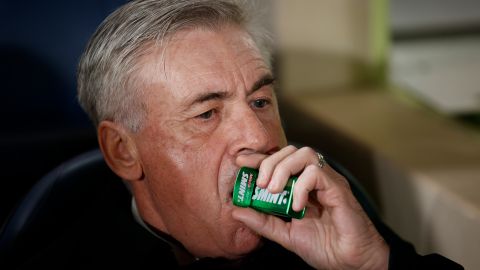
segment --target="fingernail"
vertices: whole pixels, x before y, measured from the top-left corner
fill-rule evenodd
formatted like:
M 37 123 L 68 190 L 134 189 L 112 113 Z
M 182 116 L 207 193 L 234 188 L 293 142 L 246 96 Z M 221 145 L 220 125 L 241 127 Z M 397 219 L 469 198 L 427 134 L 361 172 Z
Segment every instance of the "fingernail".
M 259 187 L 265 186 L 265 180 L 264 180 L 265 178 L 263 174 L 264 173 L 259 172 L 258 178 L 257 178 L 256 182 L 258 186 L 261 186 Z
M 292 208 L 294 211 L 298 211 L 299 208 L 298 203 L 298 202 L 294 200 L 292 203 Z
M 270 193 L 272 193 L 272 192 L 275 188 L 275 186 L 273 182 L 270 182 L 267 188 Z

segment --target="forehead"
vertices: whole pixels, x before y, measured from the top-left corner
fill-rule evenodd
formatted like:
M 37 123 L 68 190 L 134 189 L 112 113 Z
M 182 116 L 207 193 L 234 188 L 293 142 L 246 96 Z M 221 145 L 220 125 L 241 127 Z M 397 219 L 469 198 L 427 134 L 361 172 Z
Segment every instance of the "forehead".
M 253 40 L 247 32 L 234 26 L 215 30 L 200 28 L 182 31 L 173 36 L 164 47 L 152 47 L 149 53 L 142 57 L 137 75 L 145 86 L 163 86 L 162 88 L 175 86 L 177 88 L 184 84 L 192 83 L 198 86 L 203 85 L 207 87 L 217 81 L 224 81 L 230 76 L 238 80 L 240 76 L 243 81 L 255 78 L 269 71 L 269 70 Z
M 185 66 L 192 68 L 191 62 L 197 65 L 203 64 L 207 67 L 218 66 L 219 64 L 228 65 L 237 66 L 241 66 L 261 56 L 255 44 L 249 34 L 241 29 L 234 27 L 227 27 L 217 30 L 199 29 L 187 31 L 183 31 L 172 37 L 166 49 L 166 66 L 173 69 Z

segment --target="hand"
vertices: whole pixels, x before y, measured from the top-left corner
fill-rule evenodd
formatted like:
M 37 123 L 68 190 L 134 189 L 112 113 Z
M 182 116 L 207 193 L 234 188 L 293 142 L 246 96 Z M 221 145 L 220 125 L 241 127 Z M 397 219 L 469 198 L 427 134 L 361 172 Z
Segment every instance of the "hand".
M 268 188 L 271 193 L 277 193 L 282 191 L 290 175 L 299 175 L 293 194 L 293 210 L 298 211 L 307 206 L 304 219 L 299 220 L 293 219 L 289 223 L 277 217 L 261 213 L 249 208 L 236 208 L 232 214 L 234 218 L 242 222 L 261 235 L 278 243 L 300 256 L 305 261 L 312 266 L 319 269 L 387 269 L 389 248 L 359 204 L 353 195 L 346 179 L 327 165 L 321 168 L 317 154 L 313 149 L 306 147 L 298 149 L 293 146 L 288 146 L 270 156 L 259 154 L 242 155 L 237 158 L 237 165 L 250 167 L 259 168 L 259 174 L 257 180 L 257 185 L 262 188 Z

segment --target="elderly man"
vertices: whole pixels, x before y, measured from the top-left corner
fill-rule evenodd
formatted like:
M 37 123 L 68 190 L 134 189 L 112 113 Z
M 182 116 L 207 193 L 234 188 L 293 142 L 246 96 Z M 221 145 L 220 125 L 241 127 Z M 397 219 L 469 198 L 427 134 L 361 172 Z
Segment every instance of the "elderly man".
M 289 267 L 296 269 L 382 269 L 408 267 L 449 266 L 456 270 L 458 265 L 438 255 L 420 257 L 408 244 L 387 235 L 388 229 L 382 224 L 374 225 L 352 193 L 346 179 L 322 160 L 317 152 L 308 147 L 300 148 L 289 146 L 282 127 L 274 89 L 275 80 L 270 67 L 270 59 L 264 33 L 251 25 L 246 11 L 231 1 L 205 0 L 142 0 L 130 2 L 117 10 L 102 23 L 90 41 L 80 62 L 78 76 L 79 101 L 97 127 L 99 145 L 109 167 L 124 180 L 132 194 L 131 209 L 104 211 L 105 216 L 113 216 L 108 222 L 101 218 L 79 228 L 70 239 L 70 247 L 63 245 L 44 252 L 50 259 L 61 253 L 53 262 L 69 266 L 83 264 L 118 266 L 137 266 L 155 264 L 159 267 L 224 268 Z M 299 175 L 293 197 L 293 210 L 307 209 L 304 219 L 285 220 L 249 209 L 236 207 L 232 204 L 232 192 L 236 173 L 241 166 L 260 168 L 257 184 L 273 193 L 281 193 L 290 175 Z M 114 216 L 116 212 L 125 210 L 130 214 Z

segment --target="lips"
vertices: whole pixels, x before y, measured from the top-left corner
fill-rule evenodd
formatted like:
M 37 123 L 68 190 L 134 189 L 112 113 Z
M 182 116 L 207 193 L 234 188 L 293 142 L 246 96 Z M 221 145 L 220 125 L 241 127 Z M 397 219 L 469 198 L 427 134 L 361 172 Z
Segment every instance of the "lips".
M 228 202 L 232 201 L 233 195 L 233 186 L 232 189 L 229 193 L 229 196 L 227 200 Z
M 225 195 L 226 196 L 225 201 L 225 202 L 230 204 L 232 200 L 233 196 L 234 185 L 239 168 L 235 166 L 232 166 L 232 169 L 230 169 L 229 168 L 228 173 L 224 174 L 224 179 L 226 180 L 227 184 L 226 188 L 225 188 L 227 192 Z
M 234 187 L 236 179 L 236 175 L 235 175 L 230 182 L 230 183 L 228 187 L 228 195 L 227 202 L 230 203 L 231 203 L 233 199 Z

